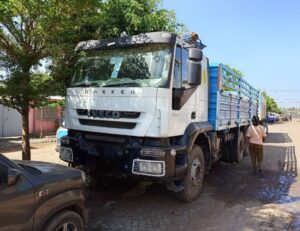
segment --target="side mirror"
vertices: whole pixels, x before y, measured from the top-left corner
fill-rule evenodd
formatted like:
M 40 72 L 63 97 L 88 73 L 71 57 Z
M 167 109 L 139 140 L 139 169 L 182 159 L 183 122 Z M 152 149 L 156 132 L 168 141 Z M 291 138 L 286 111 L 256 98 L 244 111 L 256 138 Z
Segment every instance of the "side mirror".
M 8 169 L 7 178 L 7 185 L 10 186 L 14 185 L 18 181 L 19 177 L 21 174 L 21 172 L 19 170 L 11 168 Z
M 198 61 L 202 61 L 203 55 L 203 53 L 201 49 L 197 48 L 189 48 L 189 59 L 191 60 Z
M 201 64 L 200 62 L 196 62 L 191 60 L 189 62 L 189 69 L 188 84 L 191 85 L 200 85 L 201 83 L 201 75 L 202 71 Z

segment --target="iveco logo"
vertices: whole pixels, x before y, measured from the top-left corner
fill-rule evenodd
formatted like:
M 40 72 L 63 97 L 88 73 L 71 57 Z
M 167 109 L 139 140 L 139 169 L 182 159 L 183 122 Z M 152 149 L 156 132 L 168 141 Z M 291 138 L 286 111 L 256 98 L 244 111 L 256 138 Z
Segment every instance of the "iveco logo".
M 118 111 L 99 110 L 88 110 L 87 112 L 87 116 L 90 117 L 107 118 L 119 119 L 120 117 L 120 112 Z

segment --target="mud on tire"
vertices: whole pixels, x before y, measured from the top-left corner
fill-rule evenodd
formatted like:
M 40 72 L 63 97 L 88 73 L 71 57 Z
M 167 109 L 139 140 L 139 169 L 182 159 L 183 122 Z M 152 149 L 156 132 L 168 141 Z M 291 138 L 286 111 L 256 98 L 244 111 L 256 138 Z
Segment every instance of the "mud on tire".
M 194 145 L 191 152 L 189 156 L 188 165 L 188 170 L 187 174 L 184 178 L 183 180 L 184 190 L 181 191 L 176 193 L 177 198 L 185 202 L 189 202 L 193 200 L 198 197 L 202 188 L 205 170 L 205 165 L 203 152 L 200 146 L 198 145 Z

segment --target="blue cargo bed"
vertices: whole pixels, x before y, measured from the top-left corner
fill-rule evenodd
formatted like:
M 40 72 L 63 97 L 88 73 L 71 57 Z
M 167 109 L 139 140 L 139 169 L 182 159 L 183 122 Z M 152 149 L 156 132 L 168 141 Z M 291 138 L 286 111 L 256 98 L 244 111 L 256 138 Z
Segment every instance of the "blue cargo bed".
M 253 115 L 258 115 L 259 101 L 260 92 L 253 87 L 241 77 L 235 73 L 230 69 L 226 67 L 222 64 L 214 64 L 210 66 L 210 97 L 208 115 L 208 121 L 212 124 L 213 128 L 217 131 L 245 125 L 250 124 L 251 119 Z

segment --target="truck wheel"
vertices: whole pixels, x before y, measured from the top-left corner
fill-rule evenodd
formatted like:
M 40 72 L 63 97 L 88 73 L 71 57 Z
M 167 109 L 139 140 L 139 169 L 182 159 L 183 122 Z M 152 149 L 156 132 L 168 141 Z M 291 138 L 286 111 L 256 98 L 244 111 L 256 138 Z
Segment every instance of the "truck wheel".
M 239 131 L 239 137 L 236 138 L 232 140 L 231 141 L 228 145 L 227 149 L 228 151 L 224 157 L 226 157 L 222 159 L 227 162 L 236 163 L 240 163 L 242 160 L 244 156 L 245 146 L 245 141 L 243 133 Z
M 245 143 L 245 138 L 243 132 L 240 132 L 240 136 L 239 143 L 240 141 L 239 148 L 239 155 L 240 159 L 239 157 L 239 162 L 241 162 L 244 156 L 245 152 L 245 146 L 246 148 Z
M 232 157 L 232 162 L 240 163 L 242 160 L 244 156 L 245 146 L 245 141 L 244 136 L 242 132 L 239 132 L 239 138 L 237 143 L 232 145 L 236 150 L 236 151 L 231 152 L 236 154 Z
M 222 161 L 227 162 L 231 162 L 230 153 L 231 155 L 230 150 L 231 152 L 230 145 L 229 143 L 228 143 L 223 142 L 221 147 L 222 157 Z
M 83 231 L 84 229 L 84 227 L 82 219 L 79 214 L 69 210 L 65 210 L 65 211 L 58 213 L 48 221 L 44 229 L 42 230 L 47 231 Z
M 187 174 L 184 178 L 183 181 L 184 189 L 176 194 L 178 198 L 179 199 L 185 202 L 189 202 L 197 198 L 200 193 L 203 183 L 204 176 L 205 170 L 205 165 L 203 152 L 200 146 L 198 145 L 194 145 L 190 154 L 188 162 L 188 170 Z

